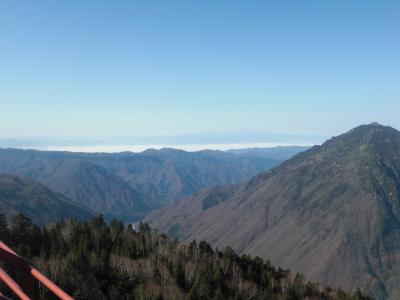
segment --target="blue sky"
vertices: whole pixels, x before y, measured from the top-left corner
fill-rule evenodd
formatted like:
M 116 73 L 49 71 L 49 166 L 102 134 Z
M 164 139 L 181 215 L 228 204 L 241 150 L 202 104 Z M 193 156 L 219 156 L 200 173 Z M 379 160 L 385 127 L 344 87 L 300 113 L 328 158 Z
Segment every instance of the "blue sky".
M 202 132 L 221 132 L 247 129 L 298 134 L 335 135 L 360 124 L 374 121 L 400 128 L 400 1 L 129 1 L 60 1 L 26 1 L 6 0 L 0 2 L 0 137 L 97 137 L 184 134 Z

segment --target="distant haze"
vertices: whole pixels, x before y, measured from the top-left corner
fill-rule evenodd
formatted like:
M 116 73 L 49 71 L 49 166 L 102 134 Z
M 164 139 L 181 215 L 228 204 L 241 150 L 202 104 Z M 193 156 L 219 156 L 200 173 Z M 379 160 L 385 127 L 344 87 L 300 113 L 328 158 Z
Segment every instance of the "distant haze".
M 182 135 L 135 137 L 93 138 L 52 138 L 42 139 L 38 138 L 34 139 L 6 139 L 0 140 L 0 148 L 13 148 L 30 149 L 62 151 L 83 152 L 121 152 L 126 151 L 139 152 L 149 149 L 173 148 L 188 151 L 195 151 L 207 149 L 214 150 L 242 149 L 247 148 L 267 148 L 281 146 L 310 146 L 321 143 L 328 138 L 324 136 L 308 135 L 301 135 L 281 134 L 259 131 L 237 131 L 235 132 L 203 133 Z
M 223 151 L 233 149 L 261 148 L 270 148 L 282 146 L 311 146 L 315 144 L 296 144 L 286 143 L 288 144 L 280 143 L 282 144 L 274 143 L 251 143 L 249 144 L 194 144 L 172 145 L 108 145 L 86 146 L 58 146 L 38 147 L 33 149 L 41 150 L 58 151 L 83 152 L 93 153 L 95 152 L 114 153 L 127 151 L 134 152 L 141 152 L 150 149 L 155 149 L 159 150 L 164 148 L 168 148 L 179 149 L 191 152 L 191 151 L 210 150 L 219 150 Z

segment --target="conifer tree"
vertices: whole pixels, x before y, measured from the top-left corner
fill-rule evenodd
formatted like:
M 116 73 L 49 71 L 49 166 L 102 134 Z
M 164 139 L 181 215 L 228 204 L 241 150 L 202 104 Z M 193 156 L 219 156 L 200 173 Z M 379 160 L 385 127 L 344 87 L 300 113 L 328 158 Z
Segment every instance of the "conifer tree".
M 0 241 L 2 241 L 6 243 L 8 243 L 9 239 L 9 232 L 7 220 L 5 215 L 4 214 L 0 214 Z

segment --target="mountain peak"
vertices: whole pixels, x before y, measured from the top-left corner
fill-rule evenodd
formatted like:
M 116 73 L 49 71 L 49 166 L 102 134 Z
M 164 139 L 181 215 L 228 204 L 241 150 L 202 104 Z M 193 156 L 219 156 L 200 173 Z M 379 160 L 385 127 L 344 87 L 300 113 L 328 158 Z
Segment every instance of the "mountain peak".
M 379 124 L 379 123 L 374 122 L 372 123 L 363 125 L 356 127 L 345 133 L 336 137 L 334 137 L 322 145 L 322 148 L 330 147 L 334 146 L 342 148 L 347 151 L 352 148 L 357 149 L 361 146 L 374 145 L 378 146 L 390 142 L 394 145 L 396 144 L 400 145 L 400 132 L 392 127 Z
M 348 132 L 343 135 L 350 134 L 366 134 L 377 131 L 388 131 L 392 132 L 394 131 L 398 132 L 394 128 L 380 124 L 376 122 L 371 122 L 373 123 L 361 125 L 357 127 L 354 128 Z

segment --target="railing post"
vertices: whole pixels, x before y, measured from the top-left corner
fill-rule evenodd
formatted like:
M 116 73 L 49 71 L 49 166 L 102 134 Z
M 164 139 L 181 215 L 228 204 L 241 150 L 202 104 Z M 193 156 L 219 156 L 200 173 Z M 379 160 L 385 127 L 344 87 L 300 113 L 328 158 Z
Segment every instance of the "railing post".
M 19 297 L 19 299 L 24 300 L 31 300 L 31 298 L 26 295 L 22 290 L 20 286 L 1 268 L 0 269 L 0 279 L 10 288 L 13 293 Z
M 41 283 L 57 296 L 60 300 L 75 300 L 67 294 L 44 275 L 34 268 L 26 261 L 22 258 L 6 245 L 0 241 L 0 259 L 10 264 L 19 269 L 23 272 L 23 284 L 24 290 L 31 298 L 29 298 L 13 280 L 0 268 L 0 279 L 4 281 L 21 300 L 29 300 L 35 297 L 34 292 L 35 294 L 35 279 Z M 2 299 L 0 296 L 0 300 Z

